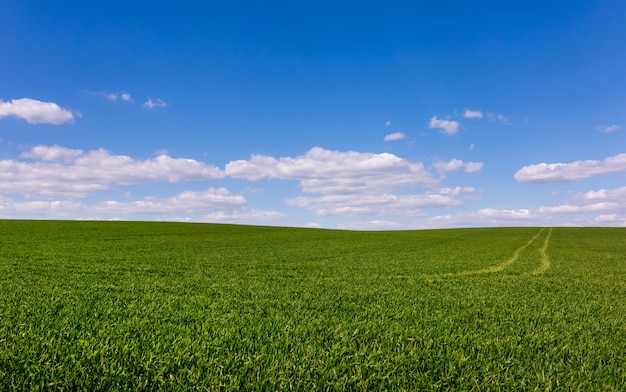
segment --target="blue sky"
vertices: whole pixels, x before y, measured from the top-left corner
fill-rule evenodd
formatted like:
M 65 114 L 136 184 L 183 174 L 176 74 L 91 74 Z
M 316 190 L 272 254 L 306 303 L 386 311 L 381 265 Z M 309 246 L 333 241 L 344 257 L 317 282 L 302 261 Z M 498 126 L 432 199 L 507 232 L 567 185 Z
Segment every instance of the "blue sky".
M 4 0 L 0 9 L 0 218 L 165 220 L 360 229 L 413 229 L 451 227 L 551 225 L 626 226 L 626 3 L 620 0 L 597 1 L 289 2 L 127 2 L 29 1 Z

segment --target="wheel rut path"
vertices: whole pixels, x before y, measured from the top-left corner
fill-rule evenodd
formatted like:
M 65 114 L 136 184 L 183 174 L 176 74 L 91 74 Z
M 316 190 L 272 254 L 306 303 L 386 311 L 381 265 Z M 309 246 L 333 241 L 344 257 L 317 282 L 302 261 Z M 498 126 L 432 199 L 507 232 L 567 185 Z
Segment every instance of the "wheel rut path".
M 538 275 L 543 273 L 550 268 L 551 262 L 550 258 L 547 254 L 547 249 L 549 244 L 549 240 L 552 233 L 552 228 L 550 228 L 546 237 L 545 237 L 543 245 L 539 252 L 541 256 L 541 263 L 538 268 L 531 272 L 531 275 Z
M 548 229 L 548 233 L 545 237 L 542 247 L 538 250 L 541 256 L 541 261 L 539 267 L 524 275 L 539 275 L 545 273 L 550 268 L 551 262 L 547 253 L 550 237 L 552 232 L 552 228 L 543 227 L 526 243 L 514 251 L 510 258 L 497 265 L 482 269 L 438 274 L 429 274 L 424 276 L 431 278 L 441 278 L 465 276 L 478 275 L 502 272 L 509 266 L 518 260 L 521 253 L 541 236 L 540 235 Z

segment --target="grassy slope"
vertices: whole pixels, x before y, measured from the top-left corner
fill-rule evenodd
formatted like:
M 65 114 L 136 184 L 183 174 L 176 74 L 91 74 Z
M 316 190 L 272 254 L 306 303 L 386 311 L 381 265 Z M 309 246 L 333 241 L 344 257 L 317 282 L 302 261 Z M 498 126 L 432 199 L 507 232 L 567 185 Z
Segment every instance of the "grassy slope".
M 388 232 L 360 232 L 196 224 L 118 222 L 52 222 L 0 221 L 0 390 L 75 388 L 94 390 L 143 389 L 395 389 L 485 388 L 524 389 L 566 387 L 618 391 L 626 382 L 626 229 L 578 228 L 507 228 Z

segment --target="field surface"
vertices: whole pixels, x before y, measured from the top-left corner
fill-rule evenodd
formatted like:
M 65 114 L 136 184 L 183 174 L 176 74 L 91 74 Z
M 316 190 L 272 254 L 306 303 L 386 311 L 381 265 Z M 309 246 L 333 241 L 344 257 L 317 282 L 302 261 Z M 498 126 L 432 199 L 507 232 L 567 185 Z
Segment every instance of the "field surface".
M 200 224 L 116 222 L 0 221 L 0 390 L 526 390 L 626 390 L 626 228 L 502 228 L 383 232 L 361 232 Z

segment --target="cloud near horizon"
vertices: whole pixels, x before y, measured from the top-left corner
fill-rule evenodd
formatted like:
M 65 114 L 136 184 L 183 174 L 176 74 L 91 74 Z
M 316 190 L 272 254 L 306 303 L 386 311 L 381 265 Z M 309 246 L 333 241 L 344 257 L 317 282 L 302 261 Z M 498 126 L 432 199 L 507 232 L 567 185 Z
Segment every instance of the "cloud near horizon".
M 615 189 L 606 189 L 570 194 L 569 200 L 564 203 L 550 206 L 542 206 L 535 208 L 507 209 L 485 208 L 470 212 L 463 212 L 456 214 L 435 216 L 425 220 L 416 228 L 450 227 L 491 226 L 497 225 L 532 226 L 590 226 L 597 225 L 626 226 L 626 186 Z
M 475 211 L 436 215 L 431 212 L 462 207 L 467 200 L 479 200 L 485 192 L 470 186 L 441 185 L 446 179 L 442 173 L 462 170 L 469 174 L 483 169 L 483 162 L 467 162 L 457 159 L 435 162 L 430 167 L 387 153 L 374 153 L 331 151 L 316 146 L 301 156 L 276 158 L 262 155 L 252 155 L 249 160 L 230 161 L 223 169 L 191 159 L 172 158 L 163 150 L 158 157 L 144 160 L 113 154 L 103 149 L 85 151 L 55 145 L 49 146 L 40 145 L 21 153 L 20 159 L 0 161 L 0 216 L 9 217 L 112 219 L 144 217 L 161 220 L 219 222 L 228 223 L 267 222 L 287 218 L 284 212 L 249 208 L 245 196 L 233 194 L 225 188 L 212 186 L 202 191 L 183 190 L 170 197 L 145 196 L 132 201 L 104 199 L 100 196 L 83 202 L 76 201 L 107 190 L 119 191 L 121 187 L 158 182 L 211 181 L 231 177 L 251 181 L 278 179 L 297 181 L 305 194 L 291 196 L 282 201 L 286 206 L 308 210 L 321 217 L 343 216 L 366 219 L 343 224 L 342 228 L 381 228 L 397 229 L 466 226 L 517 225 L 626 225 L 626 186 L 613 189 L 602 189 L 568 194 L 570 199 L 559 204 L 530 208 L 482 208 Z M 557 177 L 576 178 L 626 169 L 626 153 L 597 161 L 577 161 L 554 169 L 562 171 Z M 10 194 L 20 195 L 12 200 Z M 424 191 L 415 191 L 416 186 Z
M 172 182 L 214 179 L 223 178 L 224 174 L 220 169 L 191 159 L 173 158 L 167 155 L 161 155 L 155 158 L 146 160 L 136 160 L 128 156 L 114 155 L 103 149 L 86 151 L 56 146 L 45 146 L 41 145 L 21 154 L 20 157 L 34 160 L 34 162 L 13 160 L 0 160 L 0 192 L 27 195 L 62 195 L 74 197 L 86 197 L 93 192 L 105 190 L 115 187 L 162 181 Z
M 420 194 L 396 195 L 385 193 L 379 195 L 365 194 L 357 196 L 353 195 L 329 195 L 318 197 L 299 197 L 285 201 L 288 205 L 313 210 L 317 215 L 324 216 L 340 215 L 353 216 L 371 215 L 382 216 L 422 216 L 421 208 L 438 208 L 460 206 L 463 202 L 450 196 L 438 194 Z
M 255 181 L 263 179 L 276 179 L 295 180 L 299 181 L 303 191 L 308 193 L 343 194 L 366 192 L 381 192 L 391 187 L 410 186 L 432 187 L 441 182 L 427 170 L 422 163 L 411 162 L 405 159 L 389 153 L 374 154 L 350 151 L 346 152 L 328 150 L 315 146 L 302 156 L 277 158 L 261 155 L 252 155 L 249 160 L 242 160 L 232 161 L 225 166 L 225 174 L 234 178 L 239 178 Z
M 20 99 L 14 99 L 10 101 L 4 101 L 0 100 L 0 118 L 7 117 L 15 117 L 20 118 L 26 121 L 30 124 L 50 124 L 57 125 L 74 122 L 74 114 L 70 110 L 62 108 L 57 104 L 53 102 L 45 102 L 29 98 L 22 98 Z
M 622 201 L 626 206 L 626 186 L 615 189 L 602 189 L 595 191 L 589 191 L 583 194 L 579 194 L 578 198 L 585 200 L 609 200 L 616 201 L 614 200 Z
M 334 215 L 357 216 L 370 215 L 421 216 L 421 208 L 444 208 L 462 205 L 463 201 L 457 197 L 463 192 L 432 192 L 433 188 L 440 184 L 443 178 L 437 178 L 420 163 L 407 160 L 388 153 L 375 154 L 371 153 L 333 151 L 315 147 L 302 156 L 277 158 L 259 155 L 254 155 L 248 160 L 233 161 L 226 165 L 225 172 L 227 176 L 255 181 L 265 179 L 297 180 L 304 193 L 319 193 L 322 196 L 300 196 L 285 201 L 286 205 L 312 210 L 319 216 L 330 216 Z M 409 193 L 393 194 L 393 190 L 420 187 L 430 190 L 425 193 Z M 471 172 L 473 163 L 460 162 L 458 169 L 464 167 Z
M 546 183 L 559 183 L 576 181 L 599 175 L 626 171 L 626 153 L 622 153 L 602 160 L 586 160 L 576 161 L 569 163 L 542 163 L 523 167 L 514 175 L 514 179 L 519 182 Z
M 247 208 L 247 201 L 242 195 L 234 195 L 224 188 L 209 188 L 203 191 L 184 191 L 171 197 L 160 198 L 154 197 L 146 197 L 140 200 L 124 202 L 110 200 L 88 204 L 71 200 L 39 201 L 15 201 L 0 195 L 0 216 L 53 217 L 69 217 L 76 220 L 77 214 L 82 219 L 120 219 L 126 216 L 155 216 L 161 220 L 172 221 L 200 221 L 240 223 L 252 220 L 273 220 L 283 218 L 285 214 L 274 211 L 251 210 Z

